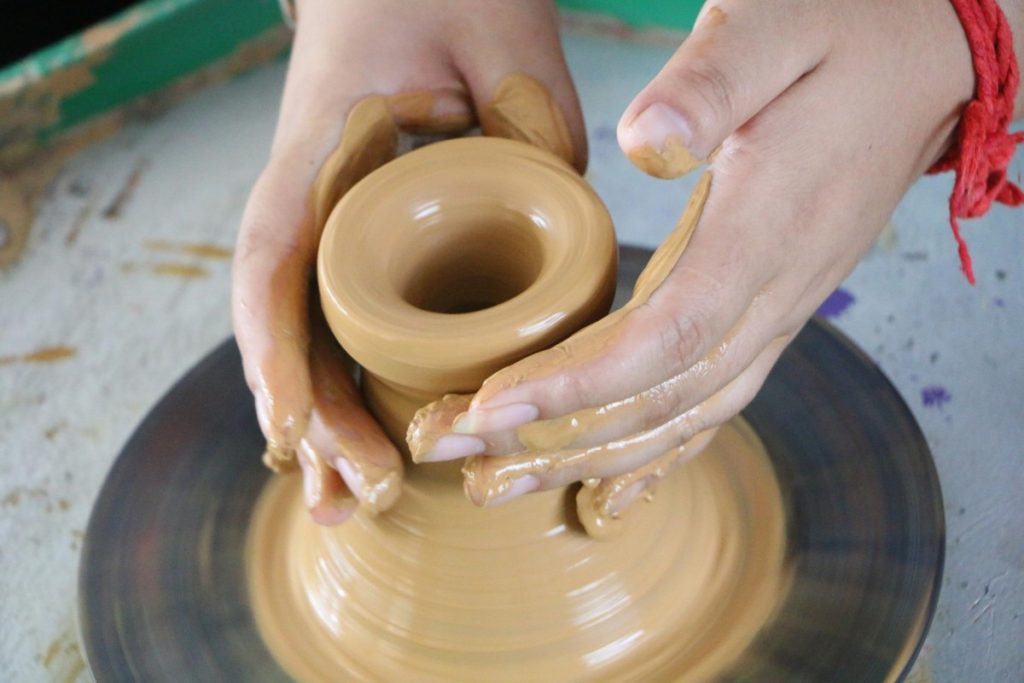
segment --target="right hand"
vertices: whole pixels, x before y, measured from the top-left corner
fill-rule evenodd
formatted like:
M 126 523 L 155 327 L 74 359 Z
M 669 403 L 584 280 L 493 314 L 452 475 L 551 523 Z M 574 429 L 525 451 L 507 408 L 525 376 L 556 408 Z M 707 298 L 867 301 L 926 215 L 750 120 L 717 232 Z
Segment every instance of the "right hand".
M 299 3 L 296 35 L 270 159 L 253 188 L 242 220 L 234 264 L 232 302 L 234 328 L 242 355 L 247 383 L 255 396 L 258 419 L 269 446 L 264 460 L 279 469 L 297 460 L 302 470 L 306 504 L 318 524 L 340 524 L 361 504 L 372 512 L 388 509 L 400 494 L 402 465 L 399 453 L 364 407 L 345 358 L 328 331 L 311 286 L 318 243 L 326 216 L 345 192 L 367 174 L 395 156 L 397 133 L 456 133 L 479 121 L 485 134 L 517 138 L 545 146 L 582 169 L 586 162 L 585 136 L 579 106 L 560 47 L 552 0 L 479 0 L 469 5 L 432 0 L 409 3 L 398 0 L 303 0 Z M 491 115 L 490 103 L 502 96 L 503 78 L 512 73 L 525 73 L 543 85 L 525 96 L 538 100 L 523 119 Z M 348 126 L 357 116 L 371 125 Z

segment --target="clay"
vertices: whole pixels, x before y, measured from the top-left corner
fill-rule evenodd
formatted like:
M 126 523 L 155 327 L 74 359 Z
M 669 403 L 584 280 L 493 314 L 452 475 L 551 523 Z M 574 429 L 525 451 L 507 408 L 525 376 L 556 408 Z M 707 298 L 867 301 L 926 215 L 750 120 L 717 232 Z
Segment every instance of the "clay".
M 273 337 L 301 347 L 308 343 L 304 322 L 307 300 L 308 261 L 300 255 L 313 251 L 308 242 L 317 242 L 329 215 L 343 195 L 367 174 L 394 158 L 404 142 L 402 132 L 441 135 L 465 130 L 475 122 L 472 114 L 458 112 L 454 103 L 465 97 L 463 93 L 445 89 L 437 91 L 426 90 L 367 97 L 356 103 L 348 114 L 339 143 L 323 164 L 311 192 L 310 220 L 296 247 L 297 258 L 273 265 L 268 287 L 244 306 L 271 309 L 267 314 Z M 264 462 L 276 471 L 285 471 L 296 466 L 296 451 L 308 426 L 305 416 L 310 408 L 307 396 L 312 392 L 298 363 L 306 361 L 301 355 L 283 353 L 279 342 L 267 348 L 246 350 L 258 365 L 248 380 L 257 393 L 261 424 L 268 441 Z M 511 74 L 499 85 L 495 101 L 489 106 L 485 130 L 488 134 L 522 139 L 570 157 L 565 123 L 544 87 L 526 74 Z M 541 106 L 545 115 L 539 116 L 535 106 Z M 557 119 L 545 122 L 545 116 Z M 314 452 L 310 458 L 322 457 Z
M 740 422 L 726 426 L 704 456 L 671 471 L 668 457 L 635 472 L 636 481 L 660 478 L 660 495 L 622 520 L 615 518 L 606 487 L 552 489 L 493 508 L 474 509 L 464 496 L 459 462 L 407 466 L 401 494 L 385 513 L 360 504 L 345 525 L 316 526 L 302 504 L 302 483 L 297 475 L 275 479 L 258 502 L 248 542 L 247 562 L 253 613 L 269 649 L 286 670 L 299 680 L 665 680 L 713 678 L 738 657 L 770 618 L 787 585 L 784 507 L 769 459 L 750 429 Z M 617 253 L 610 219 L 600 201 L 565 161 L 536 147 L 510 140 L 471 138 L 430 145 L 383 166 L 350 189 L 329 213 L 326 208 L 339 193 L 326 181 L 319 194 L 329 215 L 318 255 L 319 294 L 330 329 L 361 368 L 365 402 L 397 445 L 408 435 L 415 454 L 429 448 L 439 420 L 450 425 L 486 376 L 520 358 L 556 343 L 605 314 L 613 294 Z M 634 305 L 652 292 L 689 236 L 678 232 L 661 250 L 637 285 Z M 578 519 L 572 502 L 577 495 L 591 501 L 595 516 Z M 609 540 L 595 543 L 582 526 L 607 528 Z M 374 138 L 390 145 L 388 129 L 370 127 Z M 703 200 L 696 201 L 689 220 L 695 224 Z M 419 411 L 434 400 L 435 411 Z
M 65 345 L 58 345 L 39 348 L 33 351 L 17 355 L 0 356 L 0 366 L 14 364 L 19 362 L 24 363 L 49 363 L 66 360 L 77 356 L 77 348 Z
M 694 156 L 678 136 L 670 135 L 664 139 L 661 148 L 645 145 L 631 149 L 628 153 L 628 157 L 633 164 L 648 174 L 663 179 L 673 179 L 689 173 L 707 161 Z
M 546 87 L 534 78 L 524 73 L 514 73 L 505 77 L 499 85 L 492 99 L 481 111 L 479 117 L 482 131 L 485 135 L 503 137 L 529 143 L 549 151 L 573 165 L 577 163 L 569 131 L 562 112 Z
M 446 393 L 473 392 L 488 375 L 521 357 L 562 340 L 573 331 L 600 318 L 612 299 L 617 260 L 612 226 L 603 205 L 569 165 L 542 150 L 520 142 L 485 138 L 466 138 L 431 145 L 401 157 L 367 178 L 338 204 L 321 241 L 318 279 L 325 316 L 332 331 L 349 354 L 371 374 L 363 388 L 371 407 L 397 392 L 415 397 L 416 409 Z M 389 423 L 390 409 L 381 405 L 385 432 L 402 442 L 414 410 Z M 346 214 L 351 230 L 341 230 Z M 389 199 L 385 204 L 377 199 L 385 192 Z M 429 177 L 427 185 L 414 179 Z
M 572 489 L 539 492 L 497 508 L 473 509 L 459 490 L 457 463 L 411 467 L 402 497 L 387 514 L 372 517 L 359 510 L 341 527 L 317 527 L 303 509 L 298 475 L 276 478 L 258 502 L 250 534 L 247 562 L 253 611 L 267 646 L 288 673 L 300 681 L 481 680 L 667 681 L 715 679 L 733 663 L 767 622 L 788 588 L 783 503 L 766 452 L 746 425 L 739 420 L 725 426 L 704 453 L 662 480 L 658 497 L 618 523 L 626 527 L 612 541 L 594 542 L 565 513 L 571 506 Z
M 628 457 L 631 453 L 651 447 L 649 440 L 641 440 L 635 447 L 627 440 L 616 439 L 611 445 L 601 438 L 605 429 L 618 427 L 623 420 L 652 420 L 655 425 L 674 416 L 659 413 L 659 404 L 671 405 L 664 400 L 673 387 L 661 385 L 613 405 L 578 411 L 563 417 L 532 422 L 522 426 L 516 431 L 517 443 L 502 449 L 488 448 L 488 454 L 467 459 L 464 469 L 466 495 L 477 504 L 486 505 L 505 495 L 517 480 L 529 475 L 574 470 L 582 460 L 600 457 Z M 602 332 L 648 300 L 677 262 L 696 228 L 710 192 L 712 181 L 710 173 L 705 173 L 699 180 L 675 229 L 656 251 L 637 280 L 632 297 L 623 307 L 573 336 L 573 354 L 603 354 Z M 409 432 L 411 451 L 420 458 L 452 424 L 434 413 L 451 409 L 431 404 L 413 419 L 416 429 Z M 515 365 L 512 379 L 503 378 L 501 386 L 514 386 L 520 376 L 538 377 L 556 372 L 568 349 L 563 343 L 552 353 L 540 354 Z M 665 436 L 686 435 L 686 419 L 680 418 L 666 424 Z M 583 516 L 594 520 L 608 513 L 594 510 L 580 512 Z M 684 383 L 688 377 L 682 375 L 669 382 Z M 497 459 L 493 456 L 523 451 L 509 457 Z M 578 343 L 588 338 L 596 340 L 595 344 Z M 469 405 L 481 400 L 482 390 Z

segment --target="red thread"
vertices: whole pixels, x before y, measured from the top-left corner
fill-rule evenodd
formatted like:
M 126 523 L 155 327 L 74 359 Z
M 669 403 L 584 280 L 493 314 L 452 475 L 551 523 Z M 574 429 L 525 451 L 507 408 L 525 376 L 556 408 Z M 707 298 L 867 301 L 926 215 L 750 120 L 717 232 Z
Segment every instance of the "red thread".
M 954 188 L 949 201 L 951 227 L 958 246 L 962 270 L 970 283 L 975 283 L 971 257 L 961 233 L 958 218 L 972 218 L 984 215 L 995 201 L 1011 206 L 1024 205 L 1024 192 L 1007 178 L 1007 169 L 1017 144 L 1024 141 L 1024 133 L 1011 134 L 1008 129 L 1013 117 L 1015 99 L 1019 83 L 1019 68 L 1013 48 L 1013 38 L 1007 19 L 995 0 L 951 0 L 963 26 L 971 52 L 976 79 L 975 97 L 965 108 L 956 135 L 956 144 L 927 172 L 936 174 L 953 169 L 956 174 Z

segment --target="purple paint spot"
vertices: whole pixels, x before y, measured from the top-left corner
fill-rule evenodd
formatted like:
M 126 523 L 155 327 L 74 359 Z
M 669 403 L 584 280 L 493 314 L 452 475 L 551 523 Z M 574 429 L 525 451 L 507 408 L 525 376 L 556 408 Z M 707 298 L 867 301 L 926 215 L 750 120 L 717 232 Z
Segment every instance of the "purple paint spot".
M 1003 308 L 1005 307 L 1005 303 L 1004 299 L 1000 297 L 995 297 L 997 298 L 993 299 L 993 303 L 996 307 Z
M 600 142 L 616 141 L 616 128 L 608 125 L 601 125 L 593 128 L 592 135 L 594 140 Z
M 821 304 L 818 310 L 818 314 L 826 318 L 832 318 L 840 316 L 843 313 L 855 302 L 855 297 L 849 292 L 839 287 Z
M 952 397 L 946 388 L 941 386 L 930 386 L 922 389 L 921 395 L 923 403 L 925 407 L 933 407 L 941 409 L 943 406 L 951 401 Z

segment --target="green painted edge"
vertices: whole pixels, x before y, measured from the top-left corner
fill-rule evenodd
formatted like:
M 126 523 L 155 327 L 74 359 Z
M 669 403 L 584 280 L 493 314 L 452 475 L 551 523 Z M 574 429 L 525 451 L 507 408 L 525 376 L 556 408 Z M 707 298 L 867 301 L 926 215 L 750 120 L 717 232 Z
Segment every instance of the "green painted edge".
M 92 69 L 96 80 L 92 87 L 74 94 L 62 101 L 59 127 L 69 127 L 111 107 L 156 90 L 177 78 L 230 55 L 242 44 L 282 21 L 276 0 L 150 0 L 142 5 L 167 5 L 169 10 L 161 15 L 148 31 L 130 31 L 118 41 L 115 54 Z
M 230 55 L 241 46 L 283 22 L 277 0 L 146 0 L 90 29 L 37 52 L 0 71 L 0 108 L 15 120 L 32 116 L 32 87 L 61 72 L 85 65 L 92 77 L 70 92 L 56 92 L 58 116 L 56 120 L 12 127 L 3 141 L 42 144 L 52 137 L 91 118 L 160 89 L 179 78 Z M 610 16 L 634 28 L 690 29 L 702 4 L 701 0 L 558 0 L 559 6 L 569 10 Z M 0 120 L 0 131 L 5 130 L 5 121 Z
M 33 100 L 40 97 L 38 89 L 41 85 L 45 96 L 58 97 L 56 121 L 25 126 L 21 137 L 33 136 L 36 143 L 44 143 L 55 135 L 93 117 L 162 88 L 178 78 L 230 55 L 241 46 L 282 22 L 277 0 L 146 0 L 91 28 L 39 51 L 0 71 L 0 101 L 10 101 L 4 109 L 26 117 L 32 115 Z M 84 66 L 90 75 L 80 88 L 65 92 L 46 93 L 45 81 L 53 75 Z M 26 141 L 6 138 L 5 143 Z
M 658 28 L 685 31 L 691 29 L 703 4 L 703 0 L 557 0 L 557 5 L 570 10 L 607 15 L 615 18 L 630 26 L 637 28 Z

